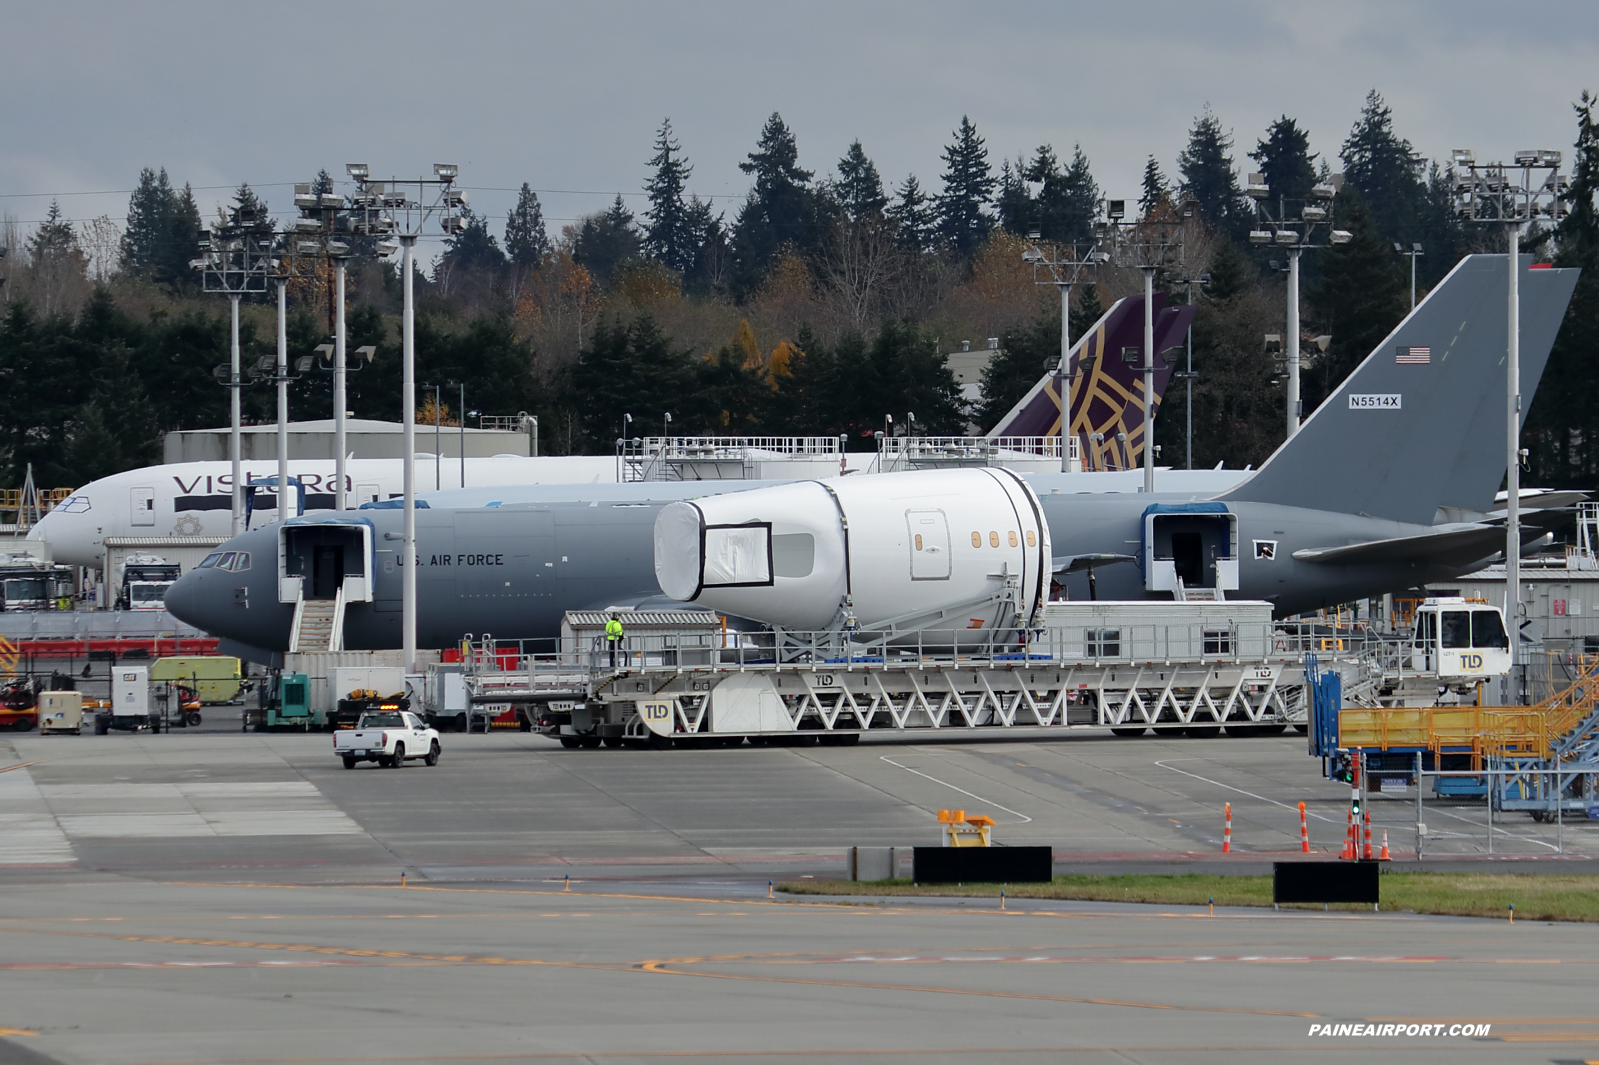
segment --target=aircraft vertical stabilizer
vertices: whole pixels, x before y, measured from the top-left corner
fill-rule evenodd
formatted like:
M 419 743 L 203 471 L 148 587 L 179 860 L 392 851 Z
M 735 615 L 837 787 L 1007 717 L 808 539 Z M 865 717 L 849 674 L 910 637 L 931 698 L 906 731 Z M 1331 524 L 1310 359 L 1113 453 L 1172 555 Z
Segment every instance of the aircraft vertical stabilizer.
M 1416 524 L 1434 524 L 1441 506 L 1487 513 L 1506 472 L 1507 255 L 1473 255 L 1467 257 L 1407 316 L 1247 482 L 1219 497 L 1225 501 L 1256 502 L 1356 514 Z M 1575 269 L 1532 269 L 1530 255 L 1520 259 L 1520 374 L 1523 423 L 1580 272 Z
M 1065 388 L 1071 393 L 1065 432 L 1078 436 L 1085 470 L 1130 469 L 1143 463 L 1143 379 L 1142 375 L 1143 295 L 1136 295 L 1118 301 L 1072 346 L 1066 376 L 1052 367 L 986 436 L 991 438 L 1015 436 L 1054 436 L 1062 433 L 1062 393 Z M 1155 294 L 1155 348 L 1157 353 L 1181 345 L 1194 313 L 1190 306 L 1165 306 L 1165 294 Z M 1159 357 L 1155 358 L 1154 399 L 1157 409 L 1174 367 Z M 1094 442 L 1093 434 L 1102 434 L 1102 441 Z M 1125 445 L 1118 440 L 1118 434 L 1125 434 Z

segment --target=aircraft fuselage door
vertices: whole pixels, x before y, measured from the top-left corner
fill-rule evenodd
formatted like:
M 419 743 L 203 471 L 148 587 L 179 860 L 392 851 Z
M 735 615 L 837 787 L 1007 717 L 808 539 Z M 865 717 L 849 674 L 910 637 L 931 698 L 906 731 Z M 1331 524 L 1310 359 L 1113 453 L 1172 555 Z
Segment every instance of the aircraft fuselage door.
M 334 599 L 343 581 L 344 573 L 344 550 L 342 545 L 324 545 L 315 546 L 313 553 L 313 565 L 312 590 L 309 598 L 318 599 Z
M 154 507 L 155 490 L 150 487 L 133 487 L 131 491 L 131 525 L 136 526 L 153 526 L 155 522 Z
M 942 510 L 908 510 L 906 514 L 912 580 L 946 580 L 950 578 L 951 566 L 950 540 L 947 517 Z

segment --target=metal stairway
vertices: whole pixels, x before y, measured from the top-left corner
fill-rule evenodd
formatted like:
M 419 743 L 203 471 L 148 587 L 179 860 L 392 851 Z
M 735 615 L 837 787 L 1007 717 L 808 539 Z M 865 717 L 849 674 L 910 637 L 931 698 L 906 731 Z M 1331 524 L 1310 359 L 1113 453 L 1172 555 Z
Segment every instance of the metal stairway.
M 340 628 L 343 601 L 341 595 L 334 599 L 302 599 L 297 603 L 291 638 L 291 653 L 321 652 L 337 650 L 342 642 Z

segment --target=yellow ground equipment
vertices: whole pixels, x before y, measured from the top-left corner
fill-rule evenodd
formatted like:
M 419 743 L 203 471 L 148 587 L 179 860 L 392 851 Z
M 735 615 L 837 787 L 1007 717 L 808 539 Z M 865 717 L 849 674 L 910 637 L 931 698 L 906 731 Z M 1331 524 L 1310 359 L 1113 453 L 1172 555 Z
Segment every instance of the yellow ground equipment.
M 169 681 L 186 687 L 204 704 L 216 704 L 234 702 L 241 694 L 243 683 L 240 659 L 228 656 L 176 656 L 158 659 L 152 664 L 150 675 L 152 681 Z
M 991 847 L 990 832 L 996 822 L 991 818 L 981 815 L 967 816 L 964 810 L 938 810 L 937 816 L 939 823 L 945 826 L 946 845 L 950 847 Z

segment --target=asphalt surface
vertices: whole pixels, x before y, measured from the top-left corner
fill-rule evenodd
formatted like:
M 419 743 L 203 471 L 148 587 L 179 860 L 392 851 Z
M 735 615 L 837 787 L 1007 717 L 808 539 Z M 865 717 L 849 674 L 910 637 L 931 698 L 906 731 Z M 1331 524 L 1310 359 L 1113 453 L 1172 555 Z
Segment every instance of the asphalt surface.
M 1599 1057 L 1599 1023 L 1590 1005 L 1599 927 L 1373 914 L 1200 910 L 1079 903 L 911 900 L 861 904 L 767 897 L 767 880 L 841 876 L 848 845 L 936 845 L 936 809 L 954 807 L 995 817 L 999 843 L 1052 845 L 1058 870 L 1264 872 L 1273 860 L 1298 857 L 1298 801 L 1307 802 L 1312 843 L 1324 858 L 1340 841 L 1348 789 L 1322 780 L 1300 737 L 1118 740 L 1108 737 L 727 750 L 572 750 L 530 734 L 448 735 L 439 767 L 342 769 L 326 736 L 208 730 L 163 735 L 5 736 L 0 759 L 0 1062 L 93 1062 L 842 1060 L 1166 1062 L 1343 1061 L 1581 1061 Z M 1428 804 L 1429 868 L 1593 872 L 1599 826 L 1496 822 L 1492 860 L 1482 804 Z M 1311 1024 L 1491 1024 L 1482 1035 L 1308 1036 Z M 1414 797 L 1372 800 L 1399 861 L 1413 857 Z M 1232 803 L 1232 854 L 1221 855 L 1223 803 Z

